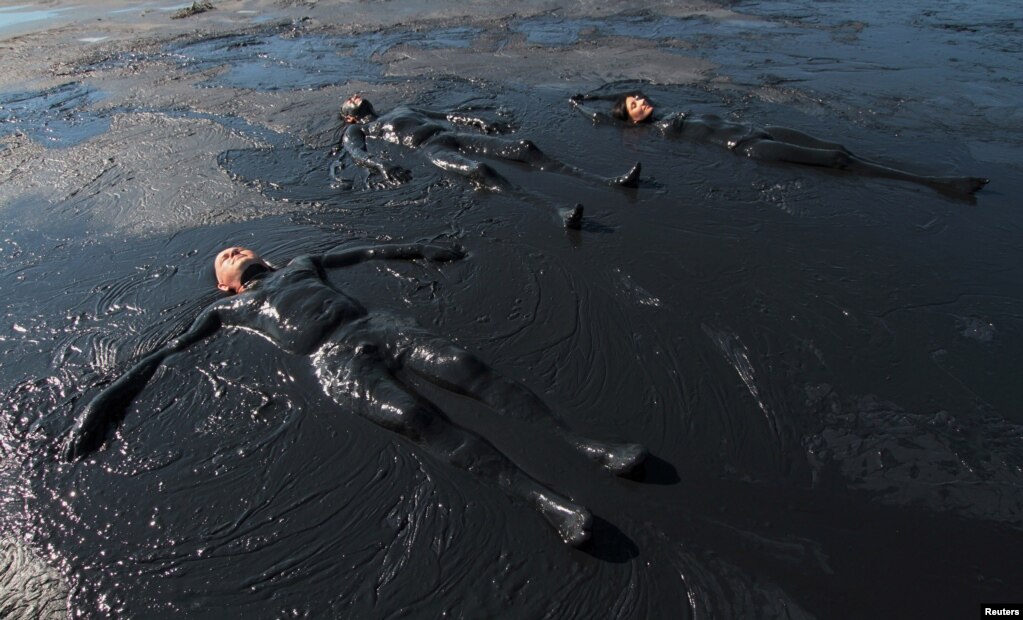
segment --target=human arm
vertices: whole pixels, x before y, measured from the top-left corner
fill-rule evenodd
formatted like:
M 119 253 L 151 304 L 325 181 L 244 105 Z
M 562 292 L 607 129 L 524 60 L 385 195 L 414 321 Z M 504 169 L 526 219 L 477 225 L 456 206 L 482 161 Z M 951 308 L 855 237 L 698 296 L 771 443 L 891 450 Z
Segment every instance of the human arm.
M 110 427 L 121 419 L 130 403 L 142 390 L 166 358 L 215 333 L 221 325 L 220 316 L 214 306 L 198 317 L 187 332 L 145 356 L 88 403 L 78 416 L 62 450 L 62 456 L 65 461 L 73 461 L 99 448 L 106 438 Z
M 350 266 L 370 260 L 406 260 L 425 259 L 437 262 L 445 262 L 457 260 L 465 256 L 465 250 L 457 245 L 445 244 L 415 244 L 394 244 L 364 245 L 333 251 L 318 258 L 323 267 L 329 268 Z
M 608 113 L 597 110 L 583 103 L 583 101 L 600 100 L 609 100 L 613 101 L 618 95 L 613 96 L 578 94 L 572 96 L 569 100 L 570 105 L 578 112 L 595 124 L 615 124 L 619 122 Z
M 358 165 L 377 171 L 389 182 L 395 184 L 404 183 L 411 179 L 411 173 L 406 169 L 396 165 L 389 164 L 369 153 L 366 146 L 366 136 L 362 127 L 356 123 L 347 127 L 342 138 L 342 149 L 349 154 Z

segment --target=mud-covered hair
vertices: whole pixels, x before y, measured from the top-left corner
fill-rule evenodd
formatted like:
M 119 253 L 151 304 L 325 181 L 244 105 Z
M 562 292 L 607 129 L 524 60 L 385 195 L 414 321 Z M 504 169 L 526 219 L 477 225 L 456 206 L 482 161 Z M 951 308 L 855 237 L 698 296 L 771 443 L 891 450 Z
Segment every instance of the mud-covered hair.
M 631 118 L 628 113 L 627 100 L 630 97 L 640 97 L 649 101 L 649 99 L 642 91 L 634 90 L 618 95 L 612 105 L 610 113 L 613 118 L 623 121 L 631 122 Z
M 375 117 L 376 113 L 370 101 L 362 97 L 358 104 L 352 103 L 350 99 L 346 99 L 341 105 L 340 114 L 341 118 L 354 117 L 359 119 L 363 119 L 367 117 Z

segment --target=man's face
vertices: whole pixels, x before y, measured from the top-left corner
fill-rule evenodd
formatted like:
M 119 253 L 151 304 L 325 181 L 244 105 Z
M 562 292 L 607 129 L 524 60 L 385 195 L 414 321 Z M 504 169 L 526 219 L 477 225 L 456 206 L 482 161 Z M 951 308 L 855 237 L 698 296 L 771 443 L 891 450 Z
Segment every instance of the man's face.
M 626 96 L 626 110 L 631 120 L 636 123 L 642 122 L 649 118 L 653 111 L 653 107 L 646 97 L 642 95 Z
M 232 247 L 223 250 L 216 255 L 214 263 L 218 286 L 221 291 L 232 293 L 239 293 L 242 289 L 241 277 L 246 267 L 253 264 L 261 264 L 268 266 L 256 253 L 248 249 L 240 247 Z

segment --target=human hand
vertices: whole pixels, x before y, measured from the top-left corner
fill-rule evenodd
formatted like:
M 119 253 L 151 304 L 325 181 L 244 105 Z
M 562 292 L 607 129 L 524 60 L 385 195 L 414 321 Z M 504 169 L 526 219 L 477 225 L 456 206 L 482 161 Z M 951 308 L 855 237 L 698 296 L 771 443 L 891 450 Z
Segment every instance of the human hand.
M 422 255 L 429 260 L 437 262 L 449 262 L 460 259 L 465 257 L 467 253 L 464 248 L 456 244 L 426 244 L 422 246 Z
M 102 409 L 104 400 L 100 397 L 89 403 L 78 417 L 75 424 L 61 449 L 61 458 L 67 462 L 72 462 L 96 450 L 103 442 L 106 433 L 105 416 Z

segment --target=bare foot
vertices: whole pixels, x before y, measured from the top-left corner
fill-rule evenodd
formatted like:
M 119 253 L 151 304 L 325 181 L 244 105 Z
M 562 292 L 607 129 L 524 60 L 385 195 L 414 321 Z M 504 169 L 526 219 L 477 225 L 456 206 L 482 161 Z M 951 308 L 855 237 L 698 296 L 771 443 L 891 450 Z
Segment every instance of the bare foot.
M 583 205 L 577 203 L 574 207 L 564 209 L 560 211 L 560 215 L 565 228 L 574 229 L 579 229 L 581 226 L 583 214 Z
M 636 187 L 639 181 L 641 170 L 641 163 L 637 162 L 629 172 L 624 175 L 610 179 L 609 184 L 613 186 Z
M 971 195 L 977 192 L 990 182 L 990 180 L 986 178 L 966 177 L 952 180 L 950 184 L 958 191 Z
M 629 474 L 646 458 L 648 451 L 642 444 L 634 443 L 617 444 L 601 442 L 592 440 L 579 440 L 574 443 L 583 454 L 615 475 L 621 476 Z
M 574 546 L 579 546 L 590 538 L 590 528 L 592 521 L 592 515 L 586 508 L 571 502 L 566 499 L 550 493 L 538 492 L 534 496 L 535 507 L 541 514 L 554 528 L 565 543 Z
M 938 177 L 931 183 L 932 187 L 941 193 L 952 196 L 972 196 L 990 182 L 990 179 L 975 177 Z

